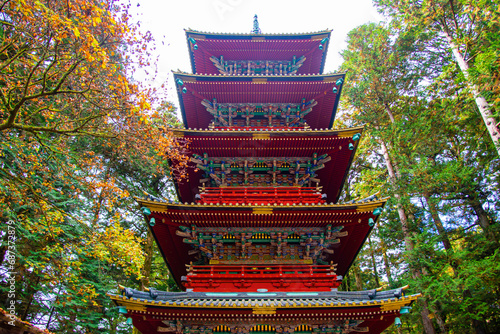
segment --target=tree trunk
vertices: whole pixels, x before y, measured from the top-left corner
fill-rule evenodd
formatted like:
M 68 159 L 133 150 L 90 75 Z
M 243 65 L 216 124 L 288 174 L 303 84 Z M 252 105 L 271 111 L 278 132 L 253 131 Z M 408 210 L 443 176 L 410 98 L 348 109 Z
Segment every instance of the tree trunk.
M 469 64 L 460 51 L 457 45 L 453 40 L 452 36 L 447 29 L 442 29 L 445 35 L 456 61 L 460 68 L 466 80 L 466 82 L 473 95 L 474 99 L 492 140 L 496 148 L 498 154 L 500 157 L 500 130 L 491 110 L 491 108 L 485 98 L 480 93 L 477 85 L 472 82 L 469 73 Z
M 388 278 L 389 285 L 392 287 L 393 282 L 392 275 L 390 267 L 390 265 L 387 253 L 387 248 L 385 243 L 382 239 L 381 241 L 382 254 L 383 256 L 384 266 L 387 278 Z
M 399 193 L 395 191 L 394 196 L 397 200 L 397 209 L 401 224 L 404 238 L 406 247 L 409 250 L 414 250 L 414 245 L 411 239 L 411 235 L 409 226 L 407 216 L 401 203 L 401 197 Z M 387 168 L 391 185 L 395 186 L 397 178 L 391 161 L 389 156 L 387 147 L 382 139 L 380 141 L 381 147 L 384 158 Z
M 148 286 L 150 281 L 153 253 L 153 245 L 154 243 L 153 236 L 150 230 L 148 228 L 147 232 L 147 236 L 146 243 L 144 247 L 145 254 L 145 258 L 144 265 L 142 271 L 142 275 L 141 282 L 143 292 Z
M 465 194 L 468 198 L 469 205 L 470 205 L 478 219 L 477 218 L 477 223 L 481 226 L 487 238 L 494 243 L 498 243 L 497 237 L 491 229 L 491 219 L 487 212 L 483 209 L 482 204 L 478 199 L 471 196 L 471 194 Z
M 444 229 L 436 208 L 432 200 L 429 196 L 429 193 L 424 193 L 424 197 L 428 205 L 435 224 L 439 234 L 442 240 L 443 245 L 447 252 L 450 257 L 453 253 L 453 249 L 449 240 L 447 233 Z M 475 319 L 471 319 L 472 325 L 475 330 L 477 334 L 485 334 L 486 332 L 482 323 Z M 454 276 L 456 279 L 458 276 L 458 265 L 453 259 L 449 262 L 453 270 Z M 444 333 L 446 333 L 447 329 L 446 325 L 441 318 L 436 317 L 439 326 Z M 472 294 L 469 289 L 463 289 L 463 296 L 464 300 L 473 298 Z M 469 308 L 469 313 L 474 313 L 474 310 Z M 483 206 L 479 205 L 481 209 L 481 211 Z
M 398 213 L 401 223 L 406 249 L 411 252 L 414 248 L 414 244 L 411 238 L 411 234 L 407 217 L 403 207 L 401 203 L 401 197 L 398 192 L 395 192 L 394 195 L 398 201 L 397 205 L 397 209 Z M 429 316 L 429 311 L 427 302 L 424 296 L 422 299 L 423 309 L 421 313 L 421 317 L 424 329 L 426 334 L 435 334 L 435 330 L 431 320 L 428 316 Z M 382 152 L 385 160 L 391 184 L 395 186 L 396 181 L 396 177 L 392 163 L 390 159 L 388 151 L 386 146 L 383 140 L 380 140 Z M 412 275 L 417 278 L 421 276 L 421 273 L 415 268 L 411 268 Z
M 430 195 L 428 192 L 424 192 L 423 196 L 426 201 L 427 204 L 437 230 L 440 236 L 443 245 L 449 256 L 453 253 L 453 249 L 451 243 L 449 239 L 446 231 L 444 228 L 437 209 L 436 206 L 430 197 Z
M 30 308 L 33 301 L 34 295 L 35 294 L 37 290 L 35 289 L 37 288 L 40 281 L 40 276 L 36 276 L 36 282 L 33 282 L 33 276 L 37 274 L 31 273 L 28 281 L 29 283 L 27 286 L 28 295 L 29 295 L 27 303 L 22 315 L 21 318 L 22 321 L 26 321 L 27 317 L 28 317 Z
M 359 267 L 359 264 L 356 262 L 353 268 L 353 272 L 355 277 L 355 282 L 356 288 L 358 291 L 362 291 L 363 289 L 363 282 L 361 276 L 361 271 Z
M 448 329 L 445 322 L 441 316 L 440 313 L 442 312 L 439 312 L 439 314 L 435 314 L 435 318 L 439 328 L 442 334 L 443 333 L 448 333 Z
M 388 115 L 390 119 L 392 124 L 396 123 L 395 122 L 395 119 L 393 115 L 392 110 L 390 108 L 388 103 L 384 103 L 384 108 Z
M 484 209 L 483 210 L 482 203 L 476 199 L 472 200 L 472 198 L 469 202 L 476 215 L 478 219 L 478 223 L 485 232 L 489 231 L 490 225 L 490 219 L 488 215 Z
M 428 304 L 426 299 L 422 297 L 422 300 L 423 308 L 421 312 L 421 316 L 425 333 L 429 334 L 431 333 L 435 333 L 435 330 L 432 321 L 429 317 L 430 314 Z
M 373 272 L 374 270 L 375 281 L 377 288 L 380 287 L 379 279 L 378 274 L 374 252 L 372 244 L 371 238 L 369 235 L 368 242 L 369 242 L 370 254 L 372 262 Z

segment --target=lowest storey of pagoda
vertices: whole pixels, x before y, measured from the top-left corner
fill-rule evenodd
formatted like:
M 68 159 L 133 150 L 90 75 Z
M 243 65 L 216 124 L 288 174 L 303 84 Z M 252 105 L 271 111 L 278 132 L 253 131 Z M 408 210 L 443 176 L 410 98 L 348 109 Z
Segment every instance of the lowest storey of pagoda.
M 109 294 L 119 308 L 142 333 L 298 333 L 381 333 L 419 296 L 405 296 L 404 290 L 342 292 L 337 289 L 382 211 L 385 201 L 372 198 L 345 204 L 337 204 L 363 129 L 331 130 L 344 80 L 344 74 L 322 74 L 331 31 L 302 34 L 261 34 L 256 20 L 251 34 L 215 34 L 186 30 L 193 74 L 174 73 L 185 130 L 175 130 L 175 135 L 189 144 L 190 163 L 187 179 L 175 181 L 179 202 L 137 199 L 173 278 L 185 292 L 140 291 L 120 286 L 120 294 Z

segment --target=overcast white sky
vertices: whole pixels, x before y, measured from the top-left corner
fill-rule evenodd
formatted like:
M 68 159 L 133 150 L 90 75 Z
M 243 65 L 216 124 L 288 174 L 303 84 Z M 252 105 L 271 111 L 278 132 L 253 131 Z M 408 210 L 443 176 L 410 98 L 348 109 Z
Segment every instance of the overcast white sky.
M 262 33 L 286 33 L 313 32 L 328 29 L 333 29 L 325 67 L 325 73 L 337 70 L 341 63 L 340 51 L 346 46 L 345 42 L 348 32 L 359 25 L 369 22 L 380 22 L 382 18 L 373 7 L 371 0 L 304 0 L 300 1 L 292 0 L 287 1 L 277 0 L 158 0 L 131 0 L 134 16 L 141 24 L 141 29 L 151 31 L 157 42 L 157 50 L 159 54 L 159 70 L 158 81 L 168 80 L 168 91 L 166 95 L 169 100 L 177 104 L 177 97 L 174 91 L 173 77 L 171 71 L 177 69 L 191 73 L 188 51 L 184 30 L 188 28 L 204 32 L 245 33 L 251 32 L 253 25 L 253 15 L 258 14 L 260 26 Z

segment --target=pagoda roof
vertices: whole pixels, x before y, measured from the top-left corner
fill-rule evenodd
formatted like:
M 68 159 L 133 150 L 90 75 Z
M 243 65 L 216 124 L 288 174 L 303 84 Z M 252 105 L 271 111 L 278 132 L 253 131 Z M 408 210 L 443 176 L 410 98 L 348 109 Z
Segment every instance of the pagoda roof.
M 308 33 L 284 34 L 253 34 L 215 33 L 201 32 L 193 30 L 186 30 L 186 34 L 192 69 L 192 73 L 205 74 L 215 74 L 220 73 L 210 60 L 210 57 L 218 57 L 222 56 L 227 60 L 241 61 L 244 60 L 253 60 L 257 61 L 264 60 L 291 60 L 293 56 L 299 57 L 305 56 L 306 60 L 297 73 L 299 74 L 316 73 L 322 74 L 324 68 L 325 60 L 328 48 L 328 42 L 324 43 L 323 48 L 320 50 L 319 46 L 324 38 L 330 38 L 331 30 Z M 189 38 L 195 39 L 198 48 L 195 51 L 193 43 L 189 42 Z
M 377 200 L 360 203 L 355 203 L 336 205 L 332 204 L 310 205 L 234 205 L 180 204 L 138 199 L 139 204 L 150 209 L 151 213 L 148 219 L 155 218 L 156 223 L 151 229 L 162 254 L 176 282 L 181 286 L 181 276 L 186 275 L 185 265 L 196 259 L 187 253 L 193 248 L 184 242 L 182 237 L 176 235 L 176 231 L 182 226 L 213 227 L 254 227 L 259 228 L 274 227 L 325 227 L 329 224 L 333 227 L 342 226 L 342 232 L 347 232 L 347 235 L 341 238 L 339 243 L 333 246 L 334 253 L 328 255 L 324 262 L 338 264 L 336 271 L 338 275 L 344 276 L 363 245 L 373 227 L 368 223 L 369 217 L 376 221 L 379 216 L 374 216 L 373 211 L 377 208 L 382 208 L 387 200 Z
M 329 325 L 345 327 L 343 320 L 358 320 L 351 324 L 353 332 L 362 332 L 379 333 L 393 323 L 395 317 L 400 315 L 401 308 L 411 305 L 421 294 L 405 296 L 402 288 L 385 291 L 372 290 L 349 292 L 338 291 L 301 293 L 287 292 L 224 293 L 168 292 L 154 290 L 142 291 L 121 287 L 120 295 L 108 294 L 115 304 L 126 308 L 128 316 L 132 317 L 134 325 L 143 332 L 152 333 L 176 331 L 168 324 L 188 325 L 194 333 L 199 326 L 214 328 L 222 322 L 231 327 L 241 325 L 242 321 L 249 326 L 256 324 L 268 324 L 276 326 L 305 324 L 316 326 Z
M 371 306 L 395 303 L 402 304 L 408 304 L 418 298 L 421 294 L 404 296 L 404 288 L 400 288 L 383 291 L 372 290 L 350 291 L 306 292 L 191 292 L 169 292 L 152 289 L 145 291 L 122 287 L 119 295 L 110 294 L 115 302 L 127 304 L 121 301 L 138 302 L 143 305 L 155 305 L 177 307 L 184 307 L 195 306 L 202 308 L 222 307 L 227 308 L 253 308 L 261 306 L 300 308 L 304 306 L 322 308 Z
M 174 135 L 189 141 L 189 149 L 191 153 L 201 155 L 207 153 L 209 157 L 311 157 L 315 152 L 319 155 L 327 154 L 331 157 L 331 161 L 326 163 L 324 168 L 317 171 L 318 177 L 329 202 L 337 202 L 346 179 L 359 142 L 353 140 L 353 134 L 362 133 L 364 127 L 354 127 L 349 129 L 335 130 L 275 130 L 271 129 L 263 131 L 237 130 L 174 130 Z M 194 163 L 190 163 L 190 167 L 186 168 L 188 175 L 187 180 L 176 180 L 175 185 L 180 200 L 184 202 L 193 202 L 198 191 L 199 181 L 203 175 L 202 171 L 195 172 Z M 348 149 L 350 142 L 355 146 L 353 150 Z
M 340 73 L 325 75 L 297 75 L 271 76 L 259 75 L 255 76 L 205 75 L 198 75 L 182 73 L 174 73 L 175 81 L 181 80 L 183 85 L 176 84 L 184 124 L 186 128 L 197 128 L 204 129 L 208 128 L 214 118 L 201 103 L 204 99 L 211 101 L 215 98 L 218 103 L 300 103 L 304 97 L 308 101 L 315 99 L 318 104 L 304 117 L 307 123 L 312 129 L 331 128 L 333 124 L 343 85 L 337 85 L 338 79 L 345 80 L 345 73 Z M 185 87 L 186 93 L 182 93 Z

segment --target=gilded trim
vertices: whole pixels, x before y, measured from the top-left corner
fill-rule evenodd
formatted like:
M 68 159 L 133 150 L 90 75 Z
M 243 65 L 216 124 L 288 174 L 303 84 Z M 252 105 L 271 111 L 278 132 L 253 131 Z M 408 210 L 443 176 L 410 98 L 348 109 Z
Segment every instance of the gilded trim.
M 252 309 L 255 314 L 275 314 L 277 309 L 287 309 L 304 308 L 303 303 L 292 303 L 292 305 L 277 306 L 227 305 L 214 305 L 214 303 L 186 302 L 178 302 L 174 304 L 173 302 L 163 301 L 128 299 L 124 297 L 115 295 L 108 294 L 108 296 L 120 306 L 125 306 L 127 310 L 138 311 L 146 311 L 146 306 L 164 306 L 174 308 L 209 308 L 232 309 Z M 317 308 L 321 309 L 328 308 L 334 309 L 339 308 L 349 309 L 350 308 L 357 308 L 361 306 L 376 307 L 380 307 L 380 311 L 398 311 L 402 306 L 406 306 L 417 300 L 422 294 L 420 294 L 402 297 L 398 299 L 376 300 L 371 300 L 352 302 L 338 303 L 328 303 L 320 300 L 314 305 L 306 307 L 313 309 Z M 255 313 L 257 312 L 275 312 L 273 313 Z M 369 308 L 366 312 L 373 312 Z

